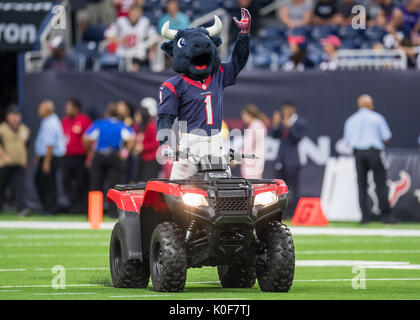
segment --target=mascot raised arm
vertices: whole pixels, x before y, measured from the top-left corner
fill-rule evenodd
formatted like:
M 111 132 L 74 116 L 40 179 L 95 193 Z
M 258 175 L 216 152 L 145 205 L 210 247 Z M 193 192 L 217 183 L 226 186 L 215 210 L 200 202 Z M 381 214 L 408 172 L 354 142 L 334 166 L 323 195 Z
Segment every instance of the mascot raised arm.
M 227 152 L 224 148 L 221 133 L 223 110 L 223 92 L 224 88 L 235 84 L 237 76 L 246 64 L 249 54 L 249 42 L 251 22 L 251 17 L 247 9 L 241 8 L 241 20 L 233 18 L 240 31 L 233 50 L 231 61 L 226 63 L 222 63 L 217 51 L 222 42 L 219 36 L 222 30 L 222 23 L 218 17 L 214 16 L 215 22 L 213 26 L 206 28 L 202 27 L 179 30 L 171 30 L 167 21 L 161 29 L 162 36 L 171 41 L 163 43 L 161 49 L 172 58 L 173 70 L 179 74 L 164 82 L 160 87 L 158 114 L 158 137 L 160 131 L 165 129 L 170 130 L 176 118 L 187 126 L 181 135 L 178 148 L 181 152 L 187 149 L 199 157 L 208 154 L 215 156 L 225 156 Z M 184 158 L 174 162 L 170 179 L 185 179 L 193 175 L 197 169 L 195 165 Z M 163 157 L 173 156 L 173 148 L 166 144 L 168 139 L 160 140 Z

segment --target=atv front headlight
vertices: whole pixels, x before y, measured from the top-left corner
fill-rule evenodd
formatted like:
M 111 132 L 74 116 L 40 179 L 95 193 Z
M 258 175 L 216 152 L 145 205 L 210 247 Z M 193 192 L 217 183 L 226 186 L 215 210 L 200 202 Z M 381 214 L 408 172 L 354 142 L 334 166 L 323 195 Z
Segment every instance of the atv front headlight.
M 255 206 L 259 205 L 266 206 L 272 204 L 277 201 L 277 192 L 273 191 L 267 191 L 269 192 L 264 192 L 260 193 L 255 196 L 254 205 Z
M 184 203 L 189 206 L 195 207 L 204 206 L 208 206 L 208 202 L 205 196 L 201 195 L 202 194 L 190 193 L 185 193 L 181 196 Z

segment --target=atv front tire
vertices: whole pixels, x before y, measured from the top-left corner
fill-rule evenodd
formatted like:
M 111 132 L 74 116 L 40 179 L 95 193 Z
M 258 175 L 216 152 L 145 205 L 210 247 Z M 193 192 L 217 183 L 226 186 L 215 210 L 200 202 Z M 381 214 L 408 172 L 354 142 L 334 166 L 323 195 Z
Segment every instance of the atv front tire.
M 114 287 L 123 288 L 146 288 L 148 285 L 150 274 L 148 261 L 141 262 L 140 260 L 125 260 L 122 253 L 125 251 L 124 247 L 124 243 L 119 222 L 115 224 L 112 232 L 110 244 L 110 266 L 112 282 Z
M 258 282 L 261 290 L 269 292 L 288 292 L 292 285 L 294 276 L 295 262 L 295 256 L 294 245 L 291 233 L 287 226 L 279 222 L 270 222 L 270 223 L 261 235 L 262 240 L 265 244 L 266 248 L 265 254 L 257 257 L 257 266 L 256 264 Z
M 180 228 L 175 223 L 169 222 L 164 222 L 156 226 L 151 237 L 150 258 L 150 268 L 152 281 L 155 291 L 162 292 L 180 292 L 184 290 L 186 280 L 187 268 L 187 260 L 186 247 L 184 239 L 184 235 Z
M 225 265 L 221 265 L 217 266 L 219 278 L 221 285 L 225 288 L 251 288 L 255 285 L 256 277 L 256 268 L 252 265 L 247 265 L 238 264 L 229 266 Z

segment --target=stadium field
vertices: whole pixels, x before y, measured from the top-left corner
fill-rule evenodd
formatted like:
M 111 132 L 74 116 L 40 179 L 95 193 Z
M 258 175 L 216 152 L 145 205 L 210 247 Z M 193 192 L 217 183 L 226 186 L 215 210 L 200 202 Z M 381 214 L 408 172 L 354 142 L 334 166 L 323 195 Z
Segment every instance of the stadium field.
M 362 227 L 349 223 L 336 223 L 324 228 L 295 228 L 296 265 L 295 280 L 290 293 L 265 293 L 260 291 L 257 284 L 251 289 L 223 289 L 219 283 L 216 268 L 189 269 L 185 291 L 181 293 L 158 293 L 153 291 L 150 283 L 148 289 L 117 289 L 112 287 L 108 264 L 108 257 L 110 230 L 88 230 L 42 229 L 20 228 L 14 229 L 1 224 L 10 222 L 7 215 L 0 220 L 0 300 L 15 299 L 223 299 L 327 299 L 420 299 L 420 224 L 401 224 L 397 226 L 384 226 L 377 223 Z M 53 266 L 63 266 L 65 270 L 65 288 L 55 290 L 51 285 L 55 275 L 52 271 Z M 29 219 L 26 223 L 45 219 Z M 112 221 L 108 221 L 107 225 L 112 227 Z M 81 220 L 77 217 L 72 220 Z

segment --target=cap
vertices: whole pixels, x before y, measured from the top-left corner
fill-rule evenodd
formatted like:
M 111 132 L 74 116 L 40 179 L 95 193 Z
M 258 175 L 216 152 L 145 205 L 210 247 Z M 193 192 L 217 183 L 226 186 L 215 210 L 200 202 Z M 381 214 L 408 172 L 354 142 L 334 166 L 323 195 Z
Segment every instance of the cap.
M 11 105 L 9 105 L 6 110 L 6 114 L 13 113 L 20 113 L 20 110 L 18 106 L 13 104 Z
M 330 35 L 325 38 L 321 40 L 322 45 L 327 43 L 332 45 L 336 48 L 340 48 L 341 44 L 341 40 L 336 36 L 334 35 Z
M 140 101 L 140 106 L 146 109 L 151 117 L 155 117 L 157 114 L 157 102 L 154 98 L 148 97 L 146 97 Z

